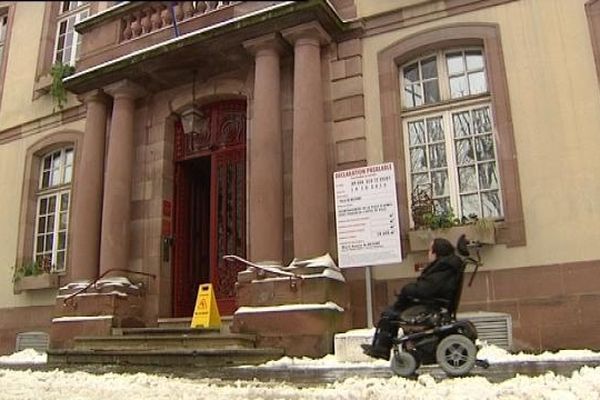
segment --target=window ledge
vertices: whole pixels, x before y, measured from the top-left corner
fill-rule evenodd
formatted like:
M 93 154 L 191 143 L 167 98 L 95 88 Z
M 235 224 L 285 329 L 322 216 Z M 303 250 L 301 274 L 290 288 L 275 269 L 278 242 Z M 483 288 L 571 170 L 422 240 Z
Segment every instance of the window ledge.
M 22 291 L 37 290 L 54 288 L 58 288 L 59 275 L 53 274 L 43 273 L 43 274 L 32 276 L 27 276 L 19 278 L 14 284 L 14 293 L 17 294 L 21 293 Z
M 496 244 L 496 229 L 485 229 L 473 224 L 456 226 L 450 228 L 434 230 L 428 229 L 410 230 L 408 232 L 410 248 L 411 252 L 428 251 L 430 243 L 434 238 L 445 238 L 455 245 L 461 235 L 465 234 L 468 240 L 472 241 L 476 241 L 483 244 Z
M 50 91 L 53 79 L 50 73 L 49 73 L 39 77 L 38 79 L 34 84 L 34 91 L 35 93 L 38 97 L 46 94 Z

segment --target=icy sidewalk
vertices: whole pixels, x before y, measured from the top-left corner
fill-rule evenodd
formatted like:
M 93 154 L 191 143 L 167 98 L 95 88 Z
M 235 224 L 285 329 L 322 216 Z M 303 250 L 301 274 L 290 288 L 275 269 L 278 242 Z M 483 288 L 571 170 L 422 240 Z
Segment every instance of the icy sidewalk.
M 255 379 L 228 381 L 216 378 L 203 378 L 189 379 L 141 373 L 107 373 L 65 372 L 57 369 L 45 371 L 3 369 L 0 364 L 0 399 L 5 400 L 29 399 L 42 400 L 74 400 L 161 399 L 206 399 L 217 400 L 248 399 L 265 400 L 288 399 L 324 400 L 335 399 L 428 399 L 472 400 L 487 399 L 546 399 L 551 400 L 600 399 L 600 368 L 582 367 L 567 377 L 548 372 L 536 377 L 519 376 L 496 384 L 481 376 L 438 380 L 426 373 L 413 380 L 397 377 L 372 377 L 359 371 L 352 376 L 338 381 L 305 387 L 277 380 L 262 382 Z M 600 359 L 600 354 L 587 350 L 564 350 L 559 352 L 536 355 L 519 354 L 512 355 L 498 348 L 485 346 L 478 356 L 488 358 L 493 365 L 518 361 L 578 361 L 583 362 L 590 359 Z M 323 369 L 358 368 L 357 363 L 340 363 L 332 355 L 320 359 L 284 358 L 261 365 L 254 370 L 277 368 L 297 370 Z M 22 362 L 29 357 L 32 363 L 41 360 L 42 355 L 29 350 L 0 358 L 0 363 Z M 382 360 L 363 364 L 361 368 L 387 368 L 387 363 Z
M 482 347 L 478 354 L 477 358 L 488 360 L 491 365 L 500 364 L 530 362 L 528 363 L 569 362 L 600 361 L 600 352 L 595 352 L 591 350 L 561 350 L 557 352 L 545 352 L 540 354 L 520 353 L 512 354 L 505 350 L 482 342 Z M 256 366 L 243 366 L 239 368 L 279 369 L 283 368 L 294 369 L 326 369 L 389 368 L 389 362 L 382 360 L 374 360 L 362 362 L 340 362 L 335 355 L 328 355 L 318 359 L 285 357 Z M 8 356 L 0 356 L 0 365 L 31 364 L 45 364 L 47 358 L 45 353 L 39 353 L 32 349 L 27 349 Z

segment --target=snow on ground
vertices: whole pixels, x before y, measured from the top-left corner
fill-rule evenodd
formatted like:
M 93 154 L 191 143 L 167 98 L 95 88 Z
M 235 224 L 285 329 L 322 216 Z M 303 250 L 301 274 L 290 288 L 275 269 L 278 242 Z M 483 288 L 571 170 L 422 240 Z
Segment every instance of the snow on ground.
M 535 377 L 518 376 L 500 383 L 492 383 L 483 377 L 474 377 L 447 379 L 437 382 L 429 374 L 421 375 L 416 381 L 397 377 L 385 378 L 363 378 L 358 376 L 318 387 L 308 387 L 300 388 L 288 383 L 274 382 L 244 381 L 226 382 L 213 379 L 194 380 L 143 374 L 110 374 L 97 375 L 81 372 L 68 373 L 57 370 L 47 372 L 0 369 L 0 386 L 2 390 L 0 396 L 3 400 L 77 400 L 164 399 L 209 399 L 213 400 L 252 399 L 270 400 L 283 399 L 313 399 L 317 400 L 350 399 L 388 400 L 392 398 L 433 400 L 438 399 L 460 400 L 501 399 L 544 399 L 551 400 L 600 399 L 600 368 L 583 367 L 568 377 L 558 376 L 551 372 Z
M 0 356 L 0 366 L 3 364 L 43 364 L 47 362 L 47 355 L 44 353 L 39 353 L 33 349 L 26 349 L 19 352 L 14 353 L 8 356 Z
M 44 363 L 47 355 L 28 349 L 9 356 L 0 357 L 0 400 L 71 400 L 164 399 L 209 399 L 213 400 L 254 399 L 259 400 L 294 399 L 313 399 L 317 400 L 342 399 L 436 399 L 464 400 L 495 399 L 511 400 L 520 399 L 568 400 L 577 399 L 600 399 L 600 367 L 583 367 L 568 377 L 557 375 L 550 371 L 537 377 L 518 376 L 500 383 L 489 382 L 485 377 L 477 376 L 436 381 L 430 374 L 424 374 L 413 380 L 398 377 L 384 378 L 360 376 L 360 370 L 354 377 L 333 383 L 307 387 L 298 387 L 291 383 L 281 382 L 239 381 L 224 381 L 217 379 L 190 379 L 161 376 L 141 373 L 129 374 L 92 374 L 84 372 L 42 371 L 2 369 L 2 364 Z M 563 350 L 555 353 L 529 354 L 511 354 L 500 348 L 484 344 L 477 357 L 488 359 L 491 364 L 528 361 L 571 361 L 600 360 L 600 354 L 589 350 Z M 299 369 L 316 368 L 328 369 L 351 368 L 388 368 L 388 363 L 382 360 L 360 363 L 338 362 L 332 354 L 319 359 L 286 357 L 263 364 L 257 368 Z

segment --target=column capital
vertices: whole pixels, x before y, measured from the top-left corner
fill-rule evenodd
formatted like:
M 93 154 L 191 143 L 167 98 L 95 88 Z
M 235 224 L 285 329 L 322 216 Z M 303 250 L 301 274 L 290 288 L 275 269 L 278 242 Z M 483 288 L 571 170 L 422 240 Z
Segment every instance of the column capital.
M 301 39 L 309 39 L 318 40 L 320 45 L 325 45 L 331 42 L 331 37 L 319 23 L 315 21 L 295 26 L 281 31 L 282 36 L 290 43 L 295 44 Z
M 115 98 L 126 97 L 134 99 L 138 98 L 146 94 L 146 90 L 141 86 L 129 80 L 125 79 L 108 85 L 103 88 L 104 92 L 105 92 Z
M 90 91 L 89 91 L 78 96 L 78 100 L 86 104 L 92 102 L 100 102 L 106 104 L 110 100 L 108 95 L 101 89 L 95 89 Z
M 242 44 L 247 51 L 256 56 L 263 50 L 270 50 L 274 51 L 278 54 L 283 54 L 288 51 L 289 45 L 281 38 L 280 34 L 276 33 L 272 33 L 244 41 Z

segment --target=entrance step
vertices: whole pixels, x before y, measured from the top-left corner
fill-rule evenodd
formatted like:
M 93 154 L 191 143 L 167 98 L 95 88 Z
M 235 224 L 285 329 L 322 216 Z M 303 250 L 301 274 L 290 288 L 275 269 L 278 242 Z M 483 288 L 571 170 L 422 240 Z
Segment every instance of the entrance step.
M 192 317 L 183 317 L 179 318 L 164 318 L 158 319 L 158 328 L 190 328 L 191 324 Z M 230 333 L 230 327 L 233 320 L 233 316 L 221 316 L 221 327 L 220 329 L 221 333 Z
M 262 348 L 237 348 L 235 349 L 186 349 L 144 350 L 92 350 L 62 349 L 48 350 L 48 364 L 119 364 L 171 366 L 175 365 L 200 366 L 227 366 L 259 364 L 282 357 L 284 353 L 282 349 Z
M 220 333 L 220 329 L 204 328 L 191 328 L 187 327 L 183 328 L 175 327 L 150 327 L 146 328 L 112 328 L 112 336 L 141 335 L 152 335 L 157 336 L 174 335 L 195 336 L 199 335 L 218 334 Z
M 116 364 L 159 365 L 164 366 L 173 365 L 216 366 L 258 364 L 284 356 L 284 349 L 268 347 L 256 347 L 256 338 L 254 334 L 233 333 L 223 333 L 221 329 L 189 328 L 189 319 L 185 321 L 161 321 L 160 327 L 138 328 L 113 328 L 110 336 L 77 336 L 73 339 L 71 348 L 51 348 L 47 351 L 49 364 L 79 364 L 83 363 L 100 364 Z
M 135 350 L 186 349 L 198 350 L 201 349 L 224 349 L 247 348 L 254 348 L 254 343 L 255 337 L 251 335 L 235 334 L 225 335 L 217 333 L 213 334 L 208 333 L 189 335 L 183 334 L 169 335 L 160 333 L 160 335 L 147 334 L 143 335 L 98 336 L 94 337 L 75 337 L 73 348 L 79 350 Z

